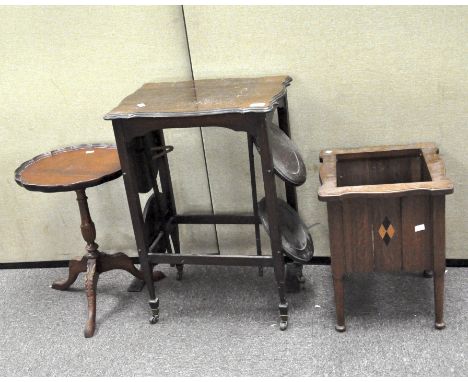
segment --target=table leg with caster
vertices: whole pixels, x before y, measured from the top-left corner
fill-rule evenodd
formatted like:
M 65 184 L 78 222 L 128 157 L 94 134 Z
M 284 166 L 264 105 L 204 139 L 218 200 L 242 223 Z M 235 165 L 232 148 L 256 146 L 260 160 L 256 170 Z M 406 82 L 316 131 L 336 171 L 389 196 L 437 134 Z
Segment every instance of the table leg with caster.
M 149 301 L 150 308 L 152 313 L 152 317 L 150 319 L 150 323 L 153 324 L 157 323 L 159 320 L 159 300 L 157 297 L 156 299 L 152 300 Z
M 280 322 L 280 330 L 283 331 L 287 329 L 288 325 L 288 321 L 289 317 L 288 312 L 288 303 L 286 302 L 284 303 L 279 304 Z

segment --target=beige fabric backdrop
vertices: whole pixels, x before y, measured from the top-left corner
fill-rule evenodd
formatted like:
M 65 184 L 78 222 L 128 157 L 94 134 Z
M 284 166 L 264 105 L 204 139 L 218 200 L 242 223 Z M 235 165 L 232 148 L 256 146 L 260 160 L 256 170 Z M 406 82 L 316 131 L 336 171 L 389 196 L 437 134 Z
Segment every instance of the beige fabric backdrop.
M 467 116 L 468 72 L 468 7 L 322 6 L 214 7 L 184 6 L 193 68 L 195 78 L 226 77 L 289 74 L 294 79 L 288 91 L 292 136 L 301 150 L 307 165 L 308 175 L 306 184 L 297 189 L 301 215 L 308 225 L 319 223 L 311 229 L 318 255 L 329 255 L 326 206 L 317 200 L 318 176 L 318 152 L 325 148 L 388 144 L 402 144 L 421 141 L 437 141 L 445 160 L 449 175 L 455 184 L 456 193 L 447 198 L 447 256 L 451 258 L 467 258 L 466 237 L 468 233 L 467 162 L 468 120 Z M 204 129 L 204 139 L 207 151 L 207 161 L 215 210 L 238 208 L 246 211 L 250 208 L 248 188 L 241 190 L 239 183 L 230 188 L 233 179 L 241 179 L 243 184 L 248 182 L 248 165 L 244 159 L 247 155 L 243 139 L 235 135 Z M 252 247 L 251 235 L 240 229 L 235 230 L 234 241 L 223 226 L 220 233 L 220 246 L 241 250 Z M 228 155 L 225 148 L 231 148 Z
M 61 193 L 49 194 L 26 191 L 15 184 L 13 174 L 18 165 L 40 153 L 59 147 L 87 142 L 114 142 L 112 124 L 101 117 L 125 96 L 147 81 L 190 80 L 191 76 L 181 6 L 131 7 L 62 7 L 0 7 L 0 134 L 2 141 L 0 175 L 0 262 L 12 262 L 66 259 L 84 254 L 84 244 L 80 234 L 78 209 L 74 193 Z M 211 207 L 199 130 L 192 129 L 182 136 L 179 131 L 169 131 L 167 140 L 178 148 L 170 156 L 179 210 L 209 211 Z M 135 256 L 135 244 L 122 179 L 119 179 L 88 191 L 91 213 L 97 229 L 97 241 L 103 249 L 123 250 Z M 214 227 L 206 227 L 200 232 L 183 230 L 182 237 L 186 249 L 210 246 L 214 241 Z
M 301 214 L 308 225 L 319 223 L 311 229 L 318 255 L 329 255 L 325 205 L 317 201 L 318 173 L 318 151 L 323 148 L 429 141 L 438 142 L 456 189 L 455 194 L 447 198 L 447 255 L 451 258 L 468 258 L 465 242 L 468 231 L 466 172 L 467 111 L 468 7 L 324 7 L 320 6 L 220 7 L 185 6 L 189 45 L 195 78 L 290 74 L 294 80 L 288 91 L 292 134 L 307 163 L 308 181 L 298 191 Z M 83 244 L 79 232 L 79 217 L 73 193 L 45 194 L 25 191 L 14 184 L 13 171 L 22 162 L 37 154 L 57 147 L 85 142 L 114 142 L 111 124 L 101 119 L 122 98 L 145 82 L 191 79 L 190 64 L 181 6 L 154 6 L 150 7 L 0 7 L 0 97 L 0 132 L 2 140 L 0 175 L 0 262 L 32 261 L 66 259 L 83 253 Z M 247 151 L 244 135 L 217 128 L 205 128 L 203 134 L 207 163 L 205 168 L 200 129 L 168 132 L 168 141 L 177 145 L 170 159 L 179 211 L 211 212 L 207 178 L 209 174 L 215 211 L 251 211 Z M 121 250 L 134 254 L 135 247 L 122 179 L 89 191 L 91 209 L 102 249 Z M 218 226 L 221 250 L 230 253 L 253 252 L 253 229 Z M 182 244 L 184 250 L 217 250 L 213 227 L 183 227 Z

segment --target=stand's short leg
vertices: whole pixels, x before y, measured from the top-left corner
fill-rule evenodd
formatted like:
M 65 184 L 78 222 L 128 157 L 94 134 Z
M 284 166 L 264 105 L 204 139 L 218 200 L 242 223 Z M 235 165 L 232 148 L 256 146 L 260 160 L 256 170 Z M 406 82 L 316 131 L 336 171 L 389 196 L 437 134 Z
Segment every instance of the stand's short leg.
M 258 269 L 258 273 L 259 277 L 263 277 L 264 273 L 263 268 L 263 266 L 259 266 Z
M 87 271 L 87 258 L 85 255 L 84 257 L 70 260 L 69 263 L 69 274 L 67 279 L 59 280 L 55 281 L 50 287 L 57 290 L 65 290 L 69 288 L 76 280 L 79 274 Z
M 182 264 L 176 264 L 177 274 L 176 279 L 180 281 L 181 280 L 182 280 L 183 275 L 184 265 Z
M 96 311 L 96 291 L 99 274 L 96 269 L 97 258 L 89 258 L 87 264 L 87 271 L 85 284 L 86 292 L 88 303 L 88 317 L 85 328 L 84 334 L 86 338 L 93 337 L 95 329 Z
M 288 317 L 289 319 L 288 312 L 288 303 L 286 302 L 285 304 L 281 303 L 279 304 L 280 322 L 280 330 L 284 331 L 285 330 L 287 329 L 288 325 Z
M 153 300 L 150 300 L 149 302 L 150 308 L 152 312 L 152 316 L 150 319 L 150 323 L 153 324 L 157 323 L 159 320 L 159 299 L 157 298 Z
M 337 322 L 335 326 L 336 331 L 340 332 L 344 332 L 346 329 L 345 325 L 344 310 L 344 288 L 343 277 L 337 278 L 333 277 L 334 289 L 336 312 Z
M 444 308 L 444 273 L 439 274 L 435 274 L 433 280 L 434 278 L 434 290 L 435 312 L 435 328 L 440 330 L 445 328 L 444 316 L 443 312 Z
M 434 293 L 435 317 L 435 328 L 440 330 L 445 328 L 444 315 L 443 317 L 444 303 L 444 283 L 446 263 L 445 256 L 445 195 L 431 197 L 432 203 L 433 240 L 433 271 Z

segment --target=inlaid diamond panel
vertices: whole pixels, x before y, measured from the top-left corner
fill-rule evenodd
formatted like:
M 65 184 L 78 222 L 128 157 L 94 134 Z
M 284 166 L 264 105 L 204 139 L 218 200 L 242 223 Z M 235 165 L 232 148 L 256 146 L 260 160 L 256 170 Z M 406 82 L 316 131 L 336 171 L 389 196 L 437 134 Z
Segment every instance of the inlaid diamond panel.
M 395 233 L 395 229 L 388 218 L 386 216 L 380 227 L 378 231 L 378 232 L 380 236 L 384 241 L 387 246 L 393 237 Z

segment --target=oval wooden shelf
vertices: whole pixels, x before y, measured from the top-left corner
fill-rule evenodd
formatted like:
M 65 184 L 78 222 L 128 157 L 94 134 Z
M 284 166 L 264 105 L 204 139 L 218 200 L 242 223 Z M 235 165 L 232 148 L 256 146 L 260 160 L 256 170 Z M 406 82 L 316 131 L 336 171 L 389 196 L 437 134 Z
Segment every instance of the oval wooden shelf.
M 284 201 L 277 198 L 278 216 L 282 247 L 286 255 L 287 255 L 295 261 L 304 264 L 310 262 L 313 256 L 314 252 L 313 240 L 304 223 L 295 210 Z M 269 227 L 266 209 L 266 201 L 264 197 L 258 204 L 259 208 L 259 217 L 268 234 L 269 234 Z

